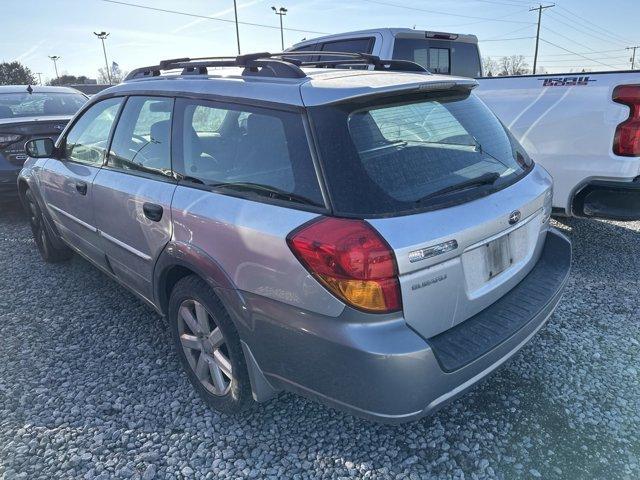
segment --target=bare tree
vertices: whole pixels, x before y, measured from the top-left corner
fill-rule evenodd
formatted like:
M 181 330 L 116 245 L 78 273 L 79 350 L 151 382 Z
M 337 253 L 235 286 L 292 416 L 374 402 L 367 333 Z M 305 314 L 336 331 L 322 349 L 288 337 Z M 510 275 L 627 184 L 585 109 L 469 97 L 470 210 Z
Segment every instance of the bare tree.
M 516 75 L 524 75 L 530 73 L 529 66 L 527 62 L 525 61 L 525 57 L 521 55 L 512 55 L 510 56 L 506 56 L 501 58 L 499 62 L 499 76 Z
M 111 69 L 111 80 L 112 84 L 117 84 L 122 82 L 126 76 L 126 72 L 123 72 L 119 66 L 116 62 L 112 62 Z M 99 68 L 98 71 L 98 83 L 103 84 L 109 84 L 109 77 L 105 68 Z
M 499 71 L 498 64 L 495 60 L 490 57 L 482 57 L 482 63 L 483 75 L 487 77 L 492 77 L 498 74 Z

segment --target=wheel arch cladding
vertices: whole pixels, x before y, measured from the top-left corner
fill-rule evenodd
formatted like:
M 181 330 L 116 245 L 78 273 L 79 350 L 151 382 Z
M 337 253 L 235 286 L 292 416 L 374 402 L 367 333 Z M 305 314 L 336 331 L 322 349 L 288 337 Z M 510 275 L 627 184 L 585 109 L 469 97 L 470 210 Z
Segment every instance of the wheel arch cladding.
M 240 305 L 244 305 L 244 301 L 237 291 L 231 279 L 223 269 L 219 263 L 202 250 L 192 245 L 180 242 L 169 242 L 160 255 L 154 270 L 154 293 L 156 302 L 162 313 L 167 315 L 169 299 L 172 289 L 179 280 L 189 275 L 196 275 L 203 279 L 215 292 L 229 312 L 234 320 Z

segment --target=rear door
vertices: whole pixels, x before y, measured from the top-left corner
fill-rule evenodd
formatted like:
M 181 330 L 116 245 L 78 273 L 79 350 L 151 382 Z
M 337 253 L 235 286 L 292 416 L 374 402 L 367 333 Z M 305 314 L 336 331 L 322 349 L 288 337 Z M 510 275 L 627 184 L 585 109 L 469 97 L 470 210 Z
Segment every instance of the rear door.
M 70 129 L 59 146 L 63 151 L 61 158 L 48 160 L 41 171 L 42 189 L 47 206 L 61 233 L 68 242 L 100 266 L 106 266 L 104 255 L 98 235 L 93 206 L 94 197 L 93 180 L 103 164 L 110 134 L 116 117 L 122 102 L 122 98 L 111 98 L 97 103 L 84 112 Z
M 132 96 L 126 102 L 114 133 L 105 167 L 95 177 L 94 188 L 95 219 L 102 241 L 102 245 L 113 273 L 130 287 L 149 300 L 153 299 L 152 288 L 153 267 L 158 256 L 171 237 L 171 201 L 177 184 L 172 175 L 170 143 L 173 99 L 162 97 Z

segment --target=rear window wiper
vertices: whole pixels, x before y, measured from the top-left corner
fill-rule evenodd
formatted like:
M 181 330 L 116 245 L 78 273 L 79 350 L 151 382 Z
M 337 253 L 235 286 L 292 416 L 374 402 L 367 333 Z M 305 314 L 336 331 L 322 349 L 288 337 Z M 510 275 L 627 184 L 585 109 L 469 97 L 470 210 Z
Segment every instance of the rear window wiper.
M 500 174 L 496 172 L 488 172 L 475 178 L 469 179 L 453 185 L 448 186 L 427 195 L 417 200 L 416 203 L 420 203 L 432 198 L 467 189 L 472 187 L 484 185 L 493 185 L 497 179 L 500 178 Z
M 290 192 L 285 191 L 276 187 L 249 182 L 222 182 L 220 183 L 213 183 L 205 184 L 209 187 L 235 190 L 255 193 L 269 198 L 289 201 L 297 203 L 316 206 L 320 206 L 317 202 L 304 196 Z

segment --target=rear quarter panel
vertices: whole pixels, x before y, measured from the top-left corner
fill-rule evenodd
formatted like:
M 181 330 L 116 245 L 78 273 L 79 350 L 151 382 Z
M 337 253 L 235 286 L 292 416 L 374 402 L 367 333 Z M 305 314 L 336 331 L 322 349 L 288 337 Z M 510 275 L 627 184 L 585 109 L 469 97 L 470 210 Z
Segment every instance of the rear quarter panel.
M 236 289 L 259 295 L 306 310 L 333 317 L 338 316 L 344 309 L 344 305 L 315 280 L 300 263 L 288 247 L 286 240 L 288 233 L 319 215 L 317 214 L 244 199 L 179 185 L 175 192 L 172 205 L 172 217 L 174 225 L 174 241 L 195 245 L 219 264 Z

